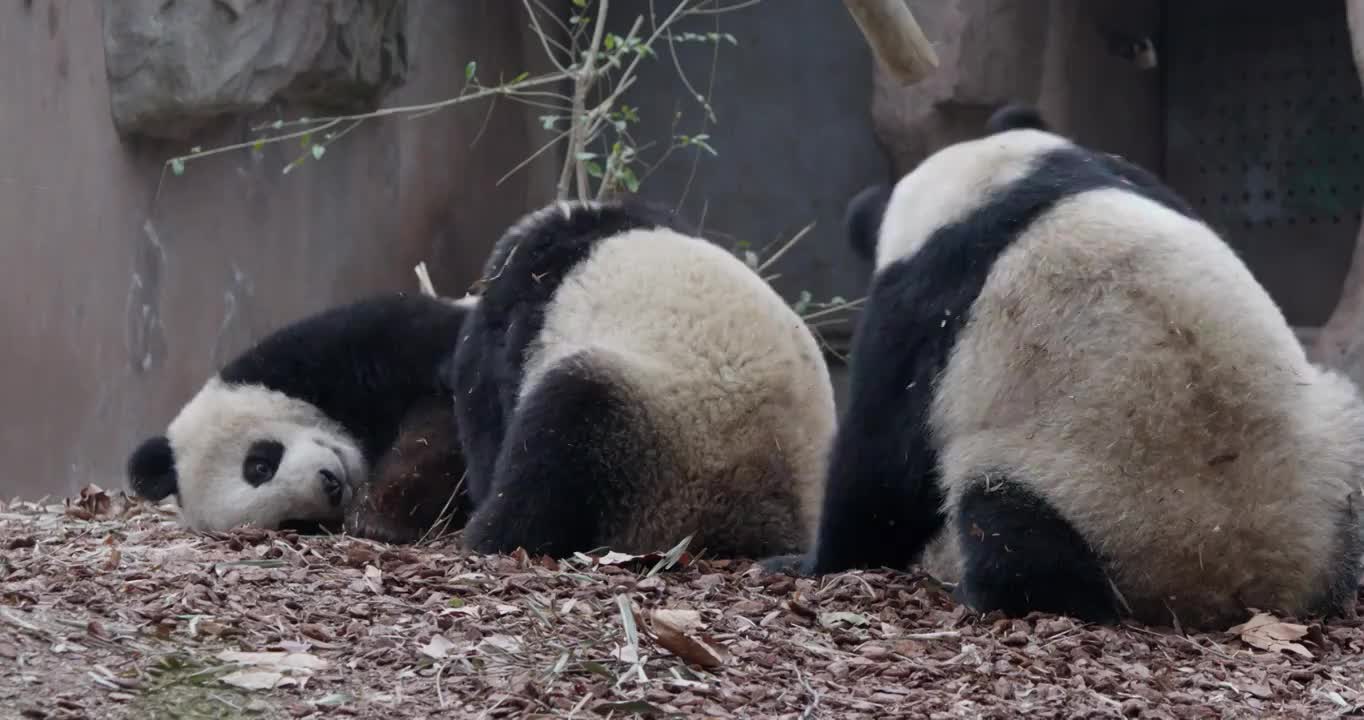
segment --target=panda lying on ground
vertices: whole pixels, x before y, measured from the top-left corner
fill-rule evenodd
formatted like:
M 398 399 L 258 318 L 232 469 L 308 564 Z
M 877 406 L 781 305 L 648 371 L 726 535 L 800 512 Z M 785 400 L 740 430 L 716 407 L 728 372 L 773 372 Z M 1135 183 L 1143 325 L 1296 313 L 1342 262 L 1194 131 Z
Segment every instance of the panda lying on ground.
M 341 524 L 349 534 L 394 542 L 417 540 L 446 513 L 450 530 L 462 526 L 469 507 L 460 486 L 464 468 L 448 393 L 440 381 L 440 370 L 456 342 L 467 307 L 466 301 L 451 302 L 418 295 L 391 294 L 333 308 L 280 329 L 237 357 L 207 382 L 171 422 L 165 434 L 146 439 L 130 456 L 127 469 L 134 493 L 156 502 L 175 494 L 184 523 L 197 530 L 224 530 L 244 524 L 268 528 Z
M 1090 151 L 1049 132 L 1036 112 L 1014 106 L 994 115 L 986 137 L 949 146 L 930 157 L 892 187 L 863 192 L 850 210 L 851 245 L 875 260 L 875 272 L 852 352 L 849 405 L 835 440 L 816 551 L 794 561 L 802 571 L 822 574 L 869 566 L 905 567 L 945 532 L 958 543 L 963 565 L 959 597 L 975 609 L 1019 616 L 1035 609 L 1109 623 L 1126 614 L 1146 623 L 1221 628 L 1246 618 L 1246 607 L 1304 615 L 1353 613 L 1361 557 L 1356 498 L 1364 456 L 1364 417 L 1356 388 L 1342 376 L 1310 364 L 1282 313 L 1227 244 L 1154 176 L 1113 156 Z M 766 560 L 768 569 L 791 568 L 792 557 Z
M 465 542 L 477 552 L 507 552 L 519 548 L 560 557 L 605 546 L 627 553 L 665 549 L 693 533 L 692 549 L 723 556 L 757 557 L 809 548 L 822 495 L 825 456 L 836 424 L 832 388 L 822 354 L 809 328 L 761 277 L 724 249 L 680 231 L 669 214 L 642 205 L 556 204 L 526 216 L 499 239 L 486 266 L 484 287 L 467 320 L 449 372 L 459 428 L 469 467 L 468 487 L 476 508 L 465 529 Z

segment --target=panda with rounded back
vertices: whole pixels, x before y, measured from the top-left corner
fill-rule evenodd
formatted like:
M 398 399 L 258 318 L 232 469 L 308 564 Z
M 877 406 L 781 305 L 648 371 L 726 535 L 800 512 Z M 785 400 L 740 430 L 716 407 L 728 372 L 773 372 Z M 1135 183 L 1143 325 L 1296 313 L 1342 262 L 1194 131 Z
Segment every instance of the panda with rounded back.
M 811 544 L 821 498 L 825 456 L 836 422 L 830 378 L 816 339 L 803 321 L 761 277 L 727 251 L 687 231 L 672 213 L 639 201 L 555 204 L 528 215 L 499 238 L 487 264 L 478 303 L 466 322 L 450 373 L 475 510 L 464 532 L 468 546 L 478 552 L 503 553 L 517 549 L 560 557 L 607 546 L 622 552 L 660 551 L 693 534 L 690 549 L 720 556 L 761 557 L 774 552 L 801 552 Z
M 1043 610 L 1106 623 L 1127 615 L 1150 624 L 1219 627 L 1245 619 L 1247 607 L 1305 615 L 1353 614 L 1360 555 L 1355 489 L 1364 460 L 1364 417 L 1356 388 L 1342 375 L 1311 365 L 1281 312 L 1229 246 L 1155 176 L 1115 156 L 1091 151 L 1049 131 L 1037 112 L 1013 105 L 994 114 L 984 137 L 942 148 L 890 188 L 869 188 L 852 201 L 847 221 L 853 246 L 876 266 L 852 352 L 849 403 L 834 444 L 817 548 L 799 567 L 817 575 L 870 566 L 906 567 L 933 542 L 956 541 L 962 564 L 958 597 L 978 610 L 1016 616 Z M 768 569 L 790 567 L 791 558 L 771 558 Z
M 451 530 L 461 526 L 469 507 L 460 486 L 465 471 L 447 391 L 440 373 L 454 347 L 469 303 L 397 293 L 385 294 L 327 309 L 278 329 L 228 363 L 185 404 L 163 434 L 145 439 L 129 457 L 127 470 L 134 493 L 157 502 L 174 494 L 184 523 L 192 529 L 218 531 L 244 525 L 275 529 L 332 527 L 372 539 L 401 542 L 417 540 L 444 516 Z

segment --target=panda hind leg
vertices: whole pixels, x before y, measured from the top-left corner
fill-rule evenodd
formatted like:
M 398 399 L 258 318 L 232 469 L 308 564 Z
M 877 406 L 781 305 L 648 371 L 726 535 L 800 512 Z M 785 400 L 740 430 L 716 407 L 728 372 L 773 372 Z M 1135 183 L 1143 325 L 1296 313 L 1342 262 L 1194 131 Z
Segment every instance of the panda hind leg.
M 560 558 L 595 549 L 620 521 L 621 500 L 633 485 L 645 479 L 658 466 L 644 441 L 647 432 L 620 385 L 610 380 L 609 371 L 584 353 L 565 359 L 544 375 L 520 402 L 511 420 L 497 461 L 490 495 L 478 506 L 465 529 L 464 543 L 474 552 L 505 555 L 521 547 L 529 553 Z
M 962 554 L 962 578 L 953 597 L 981 613 L 998 610 L 1011 617 L 1020 617 L 1034 611 L 1064 615 L 1086 622 L 1113 624 L 1120 618 L 1114 595 L 1098 554 L 1051 504 L 1024 485 L 1002 474 L 993 472 L 975 479 L 962 495 L 957 512 L 959 541 Z

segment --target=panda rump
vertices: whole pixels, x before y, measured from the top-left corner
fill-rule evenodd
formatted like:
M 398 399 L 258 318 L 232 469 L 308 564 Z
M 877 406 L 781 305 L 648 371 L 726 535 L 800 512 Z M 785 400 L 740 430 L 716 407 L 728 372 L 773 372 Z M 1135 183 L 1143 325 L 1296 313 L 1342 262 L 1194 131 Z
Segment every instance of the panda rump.
M 1342 375 L 1310 364 L 1279 309 L 1232 250 L 1183 200 L 1140 167 L 1038 128 L 1028 112 L 997 113 L 986 136 L 940 149 L 875 201 L 849 210 L 852 246 L 871 249 L 876 268 L 852 349 L 848 406 L 834 444 L 817 546 L 800 570 L 822 574 L 869 566 L 906 567 L 934 541 L 956 542 L 961 557 L 959 597 L 978 609 L 1020 615 L 1037 609 L 1106 622 L 1128 614 L 1143 622 L 1199 628 L 1241 621 L 1249 607 L 1298 615 L 1352 613 L 1361 556 L 1355 488 L 1364 462 L 1364 415 L 1357 389 Z
M 661 551 L 692 535 L 691 549 L 715 555 L 752 557 L 805 550 L 812 539 L 834 419 L 832 388 L 823 357 L 810 330 L 776 292 L 731 253 L 687 232 L 671 213 L 638 203 L 558 203 L 527 215 L 500 238 L 487 262 L 479 303 L 468 318 L 450 372 L 459 430 L 469 463 L 469 488 L 476 509 L 464 532 L 468 547 L 485 553 L 525 551 L 559 557 L 604 547 L 626 552 Z

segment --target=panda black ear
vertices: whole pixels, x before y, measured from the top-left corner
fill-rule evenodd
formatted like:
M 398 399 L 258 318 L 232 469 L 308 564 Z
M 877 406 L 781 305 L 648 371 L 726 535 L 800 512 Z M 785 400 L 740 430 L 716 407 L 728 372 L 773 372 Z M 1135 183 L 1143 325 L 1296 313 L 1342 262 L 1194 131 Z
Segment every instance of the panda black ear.
M 155 502 L 178 492 L 178 483 L 173 449 L 164 434 L 146 439 L 131 455 L 127 464 L 127 471 L 133 491 L 139 496 Z
M 844 224 L 849 244 L 858 257 L 867 261 L 874 260 L 880 227 L 893 189 L 891 185 L 880 184 L 865 188 L 849 201 L 845 213 Z
M 1050 131 L 1050 127 L 1037 109 L 1032 107 L 1020 104 L 1008 104 L 995 111 L 986 122 L 985 127 L 986 136 L 1015 129 L 1034 129 L 1044 131 Z

